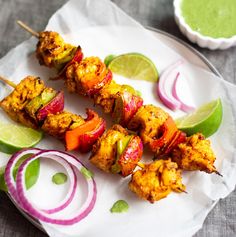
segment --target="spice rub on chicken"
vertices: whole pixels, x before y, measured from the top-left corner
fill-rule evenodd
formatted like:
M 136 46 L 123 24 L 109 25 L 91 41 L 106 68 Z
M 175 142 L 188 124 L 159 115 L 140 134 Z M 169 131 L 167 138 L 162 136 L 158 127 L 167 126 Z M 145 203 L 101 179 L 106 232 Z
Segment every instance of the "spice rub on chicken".
M 197 133 L 187 138 L 186 142 L 178 144 L 178 146 L 173 149 L 171 156 L 173 161 L 175 161 L 181 169 L 186 170 L 194 171 L 197 170 L 204 171 L 208 173 L 214 173 L 212 172 L 218 173 L 215 168 L 214 163 L 216 159 L 216 157 L 211 147 L 210 140 L 206 139 L 205 138 L 201 133 Z
M 72 130 L 77 127 L 85 123 L 84 119 L 79 115 L 71 113 L 71 112 L 64 111 L 59 113 L 52 115 L 54 114 L 49 114 L 45 120 L 42 126 L 42 130 L 51 135 L 58 138 L 63 139 L 65 135 L 66 131 Z
M 73 58 L 74 55 L 77 48 L 77 47 L 74 46 L 65 42 L 61 36 L 56 32 L 48 31 L 44 31 L 46 32 L 40 32 L 39 35 L 39 39 L 36 50 L 36 56 L 38 59 L 40 64 L 51 68 L 53 67 L 57 69 L 61 69 L 63 65 L 64 65 Z
M 90 162 L 100 169 L 106 172 L 110 172 L 111 168 L 111 166 L 115 163 L 117 151 L 117 141 L 124 138 L 129 133 L 122 126 L 118 125 L 113 125 L 112 128 L 102 135 L 102 137 L 98 139 L 97 143 L 94 145 L 90 159 Z
M 24 109 L 27 104 L 33 99 L 42 93 L 42 92 L 45 88 L 44 82 L 37 77 L 29 76 L 25 78 L 15 87 L 15 88 L 11 93 L 0 102 L 0 107 L 8 114 L 11 119 L 24 125 L 33 128 L 37 128 L 38 126 L 36 122 L 30 117 Z
M 106 132 L 97 142 L 94 146 L 92 152 L 90 159 L 91 163 L 92 163 L 100 169 L 106 172 L 117 174 L 121 174 L 124 178 L 125 177 L 131 174 L 136 167 L 142 156 L 143 150 L 143 146 L 141 140 L 138 136 L 128 133 L 126 129 L 119 125 L 113 125 L 113 127 Z
M 131 120 L 128 125 L 129 129 L 138 131 L 140 136 L 141 137 L 144 144 L 148 144 L 154 140 L 152 139 L 158 138 L 159 134 L 159 130 L 161 126 L 162 126 L 169 116 L 165 111 L 160 108 L 150 104 L 151 105 L 145 105 L 141 107 L 140 108 Z
M 40 129 L 53 136 L 64 141 L 66 150 L 74 150 L 76 149 L 82 152 L 87 152 L 91 150 L 92 146 L 103 133 L 105 130 L 105 120 L 98 116 L 98 114 L 92 110 L 88 109 L 86 110 L 87 118 L 84 119 L 79 115 L 64 111 L 64 93 L 61 91 L 57 91 L 52 88 L 45 86 L 42 80 L 38 77 L 28 76 L 21 81 L 18 85 L 10 84 L 15 88 L 12 92 L 0 102 L 0 107 L 15 121 L 32 128 Z
M 169 194 L 173 191 L 176 192 L 185 192 L 185 187 L 182 183 L 181 170 L 179 169 L 177 164 L 169 159 L 165 160 L 157 160 L 149 164 L 145 164 L 144 168 L 138 170 L 132 174 L 132 178 L 130 182 L 129 181 L 129 186 L 130 190 L 137 194 L 141 198 L 147 200 L 152 203 L 166 197 Z

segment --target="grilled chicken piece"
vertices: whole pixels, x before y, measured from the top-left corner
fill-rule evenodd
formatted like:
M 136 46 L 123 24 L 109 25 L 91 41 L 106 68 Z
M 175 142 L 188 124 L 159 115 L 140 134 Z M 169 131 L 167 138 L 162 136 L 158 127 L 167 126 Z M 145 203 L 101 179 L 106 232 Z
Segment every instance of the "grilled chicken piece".
M 63 111 L 63 112 L 55 114 L 49 114 L 45 120 L 42 126 L 42 130 L 51 135 L 60 139 L 63 139 L 66 131 L 71 130 L 85 123 L 84 119 L 80 116 L 69 112 Z
M 169 116 L 168 113 L 167 113 L 160 108 L 153 105 L 145 105 L 141 107 L 140 108 L 128 124 L 128 129 L 136 131 L 139 131 L 139 135 L 141 138 L 144 144 L 149 144 L 153 142 L 153 140 L 155 140 L 159 138 L 162 134 L 160 134 L 160 127 L 162 126 Z
M 96 105 L 100 105 L 103 109 L 105 113 L 112 113 L 117 93 L 120 92 L 122 92 L 122 86 L 118 84 L 114 81 L 112 80 L 110 84 L 105 85 L 94 97 L 94 102 Z
M 133 173 L 132 178 L 129 184 L 130 190 L 137 194 L 141 198 L 147 200 L 152 203 L 166 197 L 172 191 L 177 192 L 181 192 L 185 191 L 185 186 L 182 184 L 181 171 L 176 163 L 169 160 L 157 160 L 149 164 L 145 165 L 145 167 Z
M 105 85 L 110 82 L 112 78 L 112 74 L 111 73 L 104 63 L 97 57 L 88 57 L 84 59 L 77 65 L 75 72 L 75 79 L 77 84 L 77 89 L 79 89 L 79 93 L 83 95 L 92 96 L 96 93 Z
M 175 161 L 181 169 L 193 171 L 196 170 L 204 171 L 208 173 L 212 173 L 214 172 L 218 173 L 215 168 L 214 163 L 216 159 L 215 155 L 210 145 L 210 141 L 206 139 L 205 138 L 202 134 L 198 133 L 187 138 L 186 142 L 178 144 L 178 145 L 172 152 L 171 156 L 173 161 Z
M 12 93 L 3 99 L 0 103 L 1 108 L 8 114 L 10 118 L 17 122 L 19 122 L 28 127 L 34 128 L 38 127 L 37 123 L 28 115 L 24 109 L 27 104 L 34 98 L 41 94 L 42 92 L 45 88 L 43 81 L 36 77 L 30 76 L 28 76 L 21 81 L 12 92 Z
M 65 85 L 67 89 L 70 93 L 78 93 L 77 85 L 75 77 L 75 73 L 76 69 L 78 66 L 78 62 L 75 62 L 73 63 L 67 67 L 65 74 Z
M 122 126 L 118 125 L 113 125 L 111 129 L 110 129 L 105 133 L 102 136 L 93 147 L 92 153 L 90 158 L 90 162 L 100 169 L 106 172 L 110 172 L 111 170 L 111 166 L 115 163 L 116 159 L 117 149 L 117 141 L 124 138 L 128 133 Z
M 36 56 L 38 59 L 40 64 L 43 65 L 47 66 L 51 68 L 53 67 L 57 69 L 61 69 L 62 66 L 66 63 L 71 60 L 76 50 L 76 47 L 66 43 L 65 42 L 61 36 L 56 32 L 48 31 L 44 31 L 46 32 L 40 32 L 39 37 L 39 39 L 36 50 Z

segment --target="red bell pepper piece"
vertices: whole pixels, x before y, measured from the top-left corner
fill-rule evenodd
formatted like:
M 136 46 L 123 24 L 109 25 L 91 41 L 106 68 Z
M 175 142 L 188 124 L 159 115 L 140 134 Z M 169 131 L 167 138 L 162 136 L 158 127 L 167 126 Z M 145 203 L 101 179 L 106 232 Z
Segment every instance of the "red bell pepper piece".
M 156 156 L 167 155 L 172 151 L 174 147 L 175 147 L 180 143 L 185 141 L 186 139 L 186 134 L 178 130 L 178 129 L 173 119 L 169 116 L 168 118 L 162 126 L 161 125 L 160 131 L 161 137 L 155 140 L 154 140 L 149 144 L 152 151 L 155 152 L 156 152 Z
M 71 65 L 76 62 L 78 63 L 82 61 L 83 57 L 83 53 L 81 48 L 82 47 L 78 46 L 76 51 L 73 57 L 62 69 L 55 78 L 50 78 L 53 80 L 57 80 L 65 77 L 65 75 L 64 75 L 66 71 L 67 68 Z
M 83 152 L 85 152 L 92 148 L 92 146 L 105 130 L 105 121 L 101 118 L 99 117 L 97 113 L 92 110 L 88 109 L 87 108 L 86 114 L 87 112 L 87 118 L 85 121 L 85 123 L 79 126 L 72 130 L 67 131 L 65 135 L 66 149 L 68 151 L 78 149 Z

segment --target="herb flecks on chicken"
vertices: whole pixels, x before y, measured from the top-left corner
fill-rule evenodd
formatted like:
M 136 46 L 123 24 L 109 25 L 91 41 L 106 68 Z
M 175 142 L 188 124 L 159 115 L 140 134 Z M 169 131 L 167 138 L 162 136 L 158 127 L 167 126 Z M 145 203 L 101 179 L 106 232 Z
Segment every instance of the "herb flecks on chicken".
M 28 76 L 21 81 L 11 93 L 0 102 L 0 107 L 8 114 L 11 119 L 24 125 L 28 127 L 34 128 L 38 128 L 38 125 L 34 119 L 30 117 L 30 116 L 24 109 L 29 102 L 36 97 L 42 93 L 45 88 L 44 82 L 37 77 L 29 76 Z
M 111 173 L 120 173 L 123 177 L 127 176 L 133 172 L 136 167 L 142 156 L 143 148 L 141 140 L 138 136 L 129 134 L 126 129 L 119 125 L 113 125 L 111 129 L 110 129 L 105 133 L 103 135 L 97 142 L 94 146 L 92 152 L 90 159 L 90 162 L 100 169 L 106 172 Z
M 185 187 L 182 183 L 181 171 L 176 163 L 169 160 L 157 160 L 149 164 L 145 165 L 145 167 L 133 173 L 132 178 L 129 184 L 130 190 L 137 194 L 141 198 L 147 200 L 152 203 L 166 197 L 168 195 L 173 191 L 176 192 L 185 192 Z
M 62 91 L 58 92 L 52 88 L 46 87 L 41 79 L 37 77 L 28 76 L 21 81 L 18 85 L 16 85 L 12 93 L 11 93 L 0 102 L 0 106 L 9 116 L 13 120 L 31 128 L 40 129 L 57 138 L 65 141 L 66 147 L 74 147 L 70 150 L 76 149 L 85 152 L 91 150 L 92 146 L 105 130 L 105 121 L 101 118 L 94 111 L 86 109 L 88 117 L 84 119 L 79 115 L 64 111 L 64 95 Z M 74 144 L 74 140 L 84 140 L 79 143 Z M 83 130 L 78 132 L 77 128 L 83 126 Z M 65 135 L 70 132 L 70 137 Z M 97 120 L 92 118 L 97 116 Z M 71 146 L 72 142 L 74 146 Z
M 181 169 L 186 170 L 194 171 L 195 170 L 206 171 L 204 172 L 211 173 L 215 172 L 217 173 L 214 163 L 216 159 L 216 157 L 211 147 L 210 140 L 206 139 L 205 138 L 202 134 L 198 133 L 187 138 L 186 142 L 180 143 L 172 152 L 171 156 L 173 161 L 175 161 Z
M 36 56 L 38 59 L 40 64 L 52 68 L 59 70 L 63 68 L 63 66 L 72 59 L 76 51 L 77 47 L 74 46 L 65 42 L 61 36 L 56 32 L 48 31 L 44 31 L 46 32 L 40 32 L 39 35 L 39 40 L 37 45 Z

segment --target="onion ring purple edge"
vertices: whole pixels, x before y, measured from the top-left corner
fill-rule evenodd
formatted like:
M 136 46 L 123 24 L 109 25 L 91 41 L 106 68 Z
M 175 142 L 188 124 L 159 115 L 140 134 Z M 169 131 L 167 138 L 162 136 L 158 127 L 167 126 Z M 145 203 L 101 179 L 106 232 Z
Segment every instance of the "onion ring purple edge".
M 13 198 L 13 199 L 19 203 L 20 203 L 16 190 L 16 187 L 13 175 L 13 170 L 16 164 L 24 155 L 31 154 L 33 155 L 38 153 L 43 150 L 36 148 L 25 148 L 15 153 L 10 159 L 7 165 L 5 173 L 5 178 L 6 182 L 9 192 Z M 46 213 L 51 214 L 58 212 L 67 207 L 73 199 L 75 194 L 77 183 L 76 175 L 74 169 L 68 164 L 70 166 L 73 173 L 73 179 L 72 186 L 69 191 L 68 193 L 69 193 L 64 199 L 58 207 L 55 207 L 51 209 L 42 209 L 42 211 Z
M 180 109 L 185 112 L 187 112 L 187 113 L 192 111 L 196 109 L 192 106 L 185 104 L 179 97 L 177 91 L 177 83 L 179 79 L 180 73 L 181 72 L 178 72 L 174 81 L 173 87 L 172 90 L 172 95 L 173 95 L 175 99 L 179 101 L 181 105 L 180 104 Z
M 24 194 L 25 185 L 23 181 L 23 175 L 25 170 L 30 162 L 41 157 L 42 155 L 51 158 L 47 155 L 55 155 L 65 160 L 73 165 L 80 171 L 80 169 L 85 166 L 78 160 L 73 156 L 66 153 L 60 151 L 50 150 L 45 150 L 31 157 L 22 163 L 19 169 L 16 182 L 18 194 L 21 201 L 20 203 L 22 208 L 23 209 L 31 215 L 40 220 L 48 223 L 62 225 L 70 225 L 74 224 L 78 222 L 84 218 L 90 213 L 93 208 L 95 204 L 97 191 L 96 190 L 96 184 L 93 178 L 91 178 L 91 181 L 86 179 L 88 186 L 88 194 L 87 198 L 85 202 L 79 210 L 83 210 L 77 216 L 73 217 L 70 219 L 57 219 L 48 217 L 44 215 L 39 211 L 33 207 Z M 77 167 L 78 163 L 81 167 Z M 68 160 L 69 158 L 70 162 Z
M 8 191 L 12 197 L 15 201 L 19 202 L 17 193 L 16 192 L 16 187 L 13 175 L 13 170 L 16 164 L 19 159 L 18 158 L 28 154 L 35 154 L 41 151 L 40 149 L 36 148 L 27 148 L 19 151 L 12 155 L 6 166 L 4 177 L 6 184 L 8 188 Z

